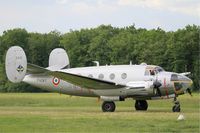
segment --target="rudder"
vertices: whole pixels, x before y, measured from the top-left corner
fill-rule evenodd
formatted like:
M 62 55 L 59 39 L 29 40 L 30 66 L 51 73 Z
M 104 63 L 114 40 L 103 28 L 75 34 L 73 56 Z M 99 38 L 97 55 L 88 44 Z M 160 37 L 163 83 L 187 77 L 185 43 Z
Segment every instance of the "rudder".
M 56 67 L 56 69 L 68 68 L 69 66 L 69 59 L 67 54 L 65 50 L 61 48 L 57 48 L 51 51 L 53 52 L 50 53 L 49 60 L 49 67 Z
M 17 46 L 13 46 L 9 48 L 6 54 L 6 56 L 5 65 L 7 78 L 12 82 L 14 83 L 18 83 L 22 81 L 25 76 L 27 68 L 27 59 L 24 51 L 21 47 Z

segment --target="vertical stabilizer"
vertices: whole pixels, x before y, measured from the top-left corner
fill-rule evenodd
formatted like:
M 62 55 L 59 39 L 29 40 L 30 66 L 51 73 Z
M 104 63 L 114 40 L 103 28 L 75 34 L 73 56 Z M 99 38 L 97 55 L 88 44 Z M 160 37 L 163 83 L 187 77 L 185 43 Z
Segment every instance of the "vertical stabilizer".
M 22 81 L 26 73 L 27 67 L 27 59 L 24 51 L 21 47 L 17 46 L 13 46 L 9 48 L 6 54 L 6 58 L 5 65 L 7 78 L 12 82 L 15 83 L 17 83 Z
M 51 51 L 53 52 L 50 53 L 49 60 L 49 68 L 53 68 L 57 69 L 68 68 L 69 66 L 69 59 L 67 54 L 65 50 L 61 48 L 57 48 Z

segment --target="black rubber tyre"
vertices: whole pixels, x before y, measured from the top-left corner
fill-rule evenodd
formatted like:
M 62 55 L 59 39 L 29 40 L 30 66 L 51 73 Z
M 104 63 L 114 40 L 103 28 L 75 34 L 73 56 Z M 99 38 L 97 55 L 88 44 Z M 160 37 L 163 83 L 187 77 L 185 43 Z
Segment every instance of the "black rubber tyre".
M 148 104 L 146 100 L 136 100 L 135 105 L 135 109 L 137 110 L 141 110 L 146 111 L 148 107 Z
M 114 102 L 112 101 L 104 101 L 102 105 L 102 111 L 105 112 L 114 112 L 116 107 Z
M 175 112 L 180 112 L 181 111 L 180 106 L 175 105 L 172 107 L 172 111 Z

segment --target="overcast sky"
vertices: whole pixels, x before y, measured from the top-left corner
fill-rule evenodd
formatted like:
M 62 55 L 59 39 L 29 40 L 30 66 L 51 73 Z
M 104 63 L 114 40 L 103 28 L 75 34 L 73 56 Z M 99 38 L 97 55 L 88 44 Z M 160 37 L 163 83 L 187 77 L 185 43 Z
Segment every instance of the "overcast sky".
M 55 29 L 63 33 L 67 32 L 71 29 L 74 30 L 78 30 L 82 28 L 89 28 L 96 27 L 102 24 L 110 24 L 116 27 L 122 27 L 129 26 L 133 24 L 138 28 L 140 27 L 150 29 L 159 27 L 167 31 L 176 30 L 185 26 L 189 24 L 193 24 L 200 25 L 200 0 L 0 0 L 0 35 L 4 31 L 9 29 L 18 28 L 24 28 L 30 32 L 36 32 L 47 33 Z

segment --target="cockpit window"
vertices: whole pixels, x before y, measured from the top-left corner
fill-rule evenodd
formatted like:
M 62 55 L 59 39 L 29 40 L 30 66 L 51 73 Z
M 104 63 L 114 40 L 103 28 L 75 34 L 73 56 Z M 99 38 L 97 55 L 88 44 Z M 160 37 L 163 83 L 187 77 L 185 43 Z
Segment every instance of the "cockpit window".
M 179 82 L 180 81 L 190 81 L 190 79 L 185 76 L 181 75 L 178 75 Z
M 178 81 L 178 77 L 177 74 L 172 74 L 171 77 L 171 81 Z
M 181 75 L 173 74 L 171 76 L 171 81 L 190 81 L 190 79 L 185 76 Z
M 160 67 L 157 67 L 156 66 L 155 71 L 159 73 L 159 72 L 163 72 L 164 70 L 164 69 Z
M 150 75 L 155 75 L 155 71 L 154 70 L 150 70 Z
M 147 66 L 145 72 L 145 76 L 151 75 L 152 76 L 156 75 L 156 74 L 164 71 L 164 69 L 158 66 Z

